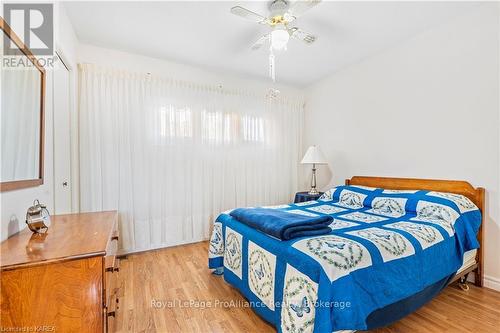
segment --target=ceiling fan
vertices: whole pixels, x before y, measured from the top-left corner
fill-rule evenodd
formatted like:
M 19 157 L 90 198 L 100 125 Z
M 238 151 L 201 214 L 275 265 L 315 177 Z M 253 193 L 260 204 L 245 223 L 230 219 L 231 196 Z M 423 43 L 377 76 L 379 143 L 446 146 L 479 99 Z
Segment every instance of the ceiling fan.
M 272 30 L 258 39 L 252 46 L 252 50 L 260 49 L 268 40 L 270 43 L 270 48 L 276 50 L 281 50 L 286 49 L 290 37 L 301 40 L 307 44 L 311 44 L 316 40 L 315 36 L 305 32 L 297 27 L 289 27 L 289 24 L 308 10 L 319 4 L 322 0 L 299 0 L 291 3 L 286 0 L 272 0 L 268 6 L 270 13 L 269 17 L 263 16 L 240 6 L 235 6 L 230 9 L 231 13 L 257 23 L 270 26 Z

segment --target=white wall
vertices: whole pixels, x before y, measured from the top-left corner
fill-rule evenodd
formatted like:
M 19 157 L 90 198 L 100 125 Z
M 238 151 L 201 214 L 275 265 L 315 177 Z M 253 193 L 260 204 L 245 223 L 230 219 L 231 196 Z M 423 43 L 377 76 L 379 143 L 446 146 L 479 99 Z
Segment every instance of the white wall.
M 51 69 L 47 69 L 45 116 L 45 132 L 44 183 L 42 186 L 5 192 L 0 193 L 1 211 L 1 226 L 0 237 L 2 241 L 14 233 L 25 228 L 25 216 L 27 208 L 32 205 L 34 199 L 38 199 L 43 203 L 47 204 L 49 211 L 53 211 L 53 181 L 54 177 L 53 172 L 53 101 L 53 74 Z M 66 49 L 69 58 L 75 63 L 76 46 L 78 42 L 72 27 L 67 18 L 63 7 L 56 3 L 54 8 L 55 26 L 55 43 L 57 48 Z
M 77 57 L 79 42 L 65 9 L 64 3 L 58 2 L 55 7 L 58 19 L 56 22 L 56 30 L 57 34 L 56 41 L 56 48 L 57 52 L 62 58 L 69 70 L 70 98 L 70 117 L 71 127 L 70 132 L 71 156 L 65 157 L 70 160 L 71 170 L 70 184 L 72 197 L 71 200 L 72 212 L 79 212 L 79 145 L 78 141 L 79 137 L 78 112 L 77 105 L 77 86 L 78 82 Z
M 67 14 L 64 4 L 60 2 L 56 2 L 54 7 L 55 15 L 58 19 L 54 22 L 55 26 L 55 38 L 56 50 L 64 56 L 66 62 L 68 62 L 71 67 L 76 66 L 77 58 L 77 53 L 79 42 L 75 32 Z
M 500 260 L 500 223 L 499 208 L 500 172 L 499 155 L 500 149 L 499 126 L 499 23 L 497 3 L 489 3 L 419 35 L 383 53 L 345 69 L 310 87 L 307 92 L 304 146 L 319 144 L 329 160 L 330 169 L 320 168 L 319 184 L 326 188 L 354 175 L 363 175 L 467 180 L 474 185 L 485 187 L 487 191 L 486 232 L 486 276 L 488 285 L 500 287 Z M 309 178 L 303 177 L 304 186 Z

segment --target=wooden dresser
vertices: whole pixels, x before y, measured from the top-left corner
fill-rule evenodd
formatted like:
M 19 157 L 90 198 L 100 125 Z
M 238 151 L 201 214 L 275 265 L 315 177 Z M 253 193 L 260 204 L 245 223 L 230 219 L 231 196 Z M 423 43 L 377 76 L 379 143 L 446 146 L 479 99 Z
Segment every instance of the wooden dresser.
M 102 212 L 52 216 L 52 223 L 46 235 L 36 235 L 27 229 L 2 242 L 0 255 L 1 269 L 1 331 L 20 331 L 79 332 L 101 332 L 112 331 L 114 317 L 117 307 L 116 286 L 114 282 L 119 266 L 119 261 L 115 256 L 118 245 L 117 212 Z

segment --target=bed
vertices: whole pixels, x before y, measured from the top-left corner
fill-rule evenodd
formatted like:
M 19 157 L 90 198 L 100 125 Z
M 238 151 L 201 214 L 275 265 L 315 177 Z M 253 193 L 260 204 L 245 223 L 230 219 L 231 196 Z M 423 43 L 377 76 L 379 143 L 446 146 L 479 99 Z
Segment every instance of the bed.
M 474 272 L 474 283 L 482 287 L 483 227 L 484 189 L 476 188 L 463 181 L 368 177 L 357 176 L 346 180 L 346 185 L 333 188 L 316 201 L 267 207 L 301 215 L 328 215 L 333 217 L 330 226 L 331 232 L 325 235 L 301 237 L 285 241 L 277 239 L 241 223 L 227 212 L 220 215 L 214 223 L 209 249 L 209 267 L 222 274 L 225 280 L 243 294 L 256 313 L 275 326 L 278 332 L 327 332 L 365 330 L 387 325 L 414 311 L 437 295 L 447 285 L 459 279 L 465 289 L 468 275 Z

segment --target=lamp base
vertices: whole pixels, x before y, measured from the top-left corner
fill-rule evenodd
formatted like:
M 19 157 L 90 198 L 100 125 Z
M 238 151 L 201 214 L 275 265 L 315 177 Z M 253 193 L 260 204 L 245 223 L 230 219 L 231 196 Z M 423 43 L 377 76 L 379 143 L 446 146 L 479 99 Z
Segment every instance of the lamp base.
M 320 193 L 315 189 L 317 188 L 311 188 L 311 190 L 307 193 L 310 195 L 317 195 Z
M 312 169 L 311 187 L 310 191 L 307 193 L 310 195 L 318 195 L 319 193 L 316 189 L 316 168 L 314 163 Z

